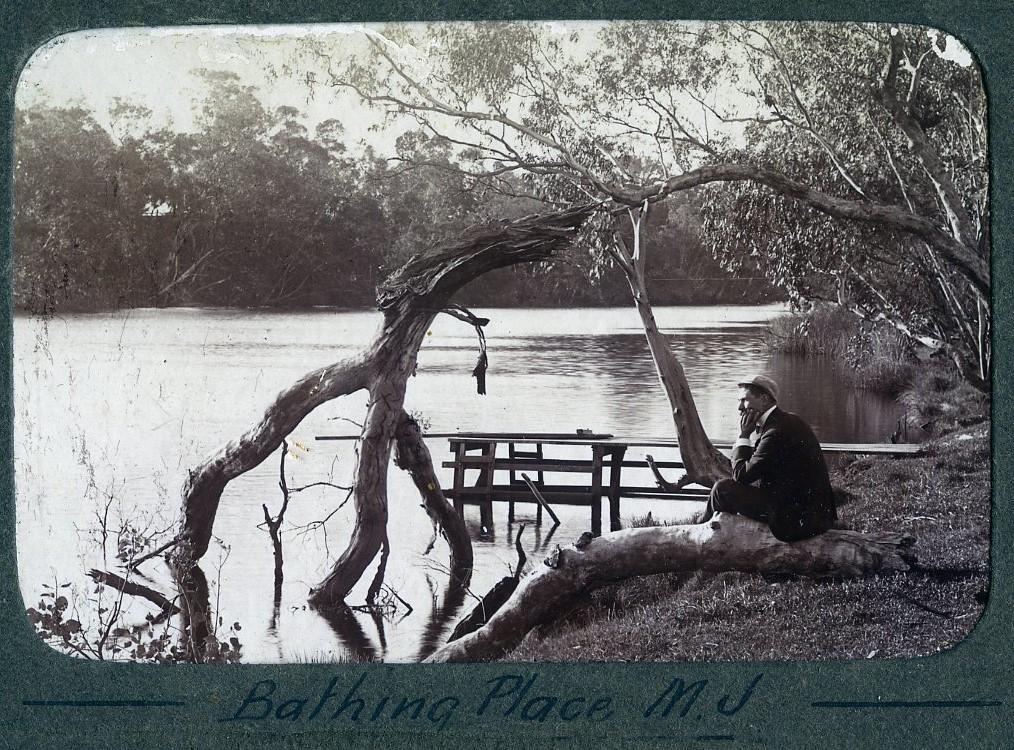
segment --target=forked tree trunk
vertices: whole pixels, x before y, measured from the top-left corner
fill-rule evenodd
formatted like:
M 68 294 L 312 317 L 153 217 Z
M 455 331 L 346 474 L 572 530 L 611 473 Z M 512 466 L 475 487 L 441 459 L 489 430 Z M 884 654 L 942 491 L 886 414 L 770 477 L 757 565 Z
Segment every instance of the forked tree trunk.
M 914 558 L 907 552 L 912 540 L 896 534 L 868 535 L 850 531 L 833 530 L 809 540 L 788 544 L 776 539 L 765 524 L 741 516 L 718 513 L 709 524 L 637 528 L 602 535 L 580 550 L 573 546 L 559 550 L 522 580 L 511 599 L 481 628 L 443 646 L 428 657 L 429 662 L 481 661 L 499 658 L 515 648 L 530 630 L 553 619 L 577 598 L 602 585 L 632 577 L 666 572 L 731 571 L 796 574 L 810 577 L 857 576 L 871 573 L 908 570 Z
M 184 490 L 183 518 L 172 560 L 180 582 L 208 549 L 221 496 L 228 482 L 265 460 L 314 408 L 330 400 L 363 389 L 369 390 L 370 398 L 355 479 L 356 522 L 349 545 L 325 580 L 312 591 L 312 601 L 320 607 L 340 604 L 375 557 L 384 539 L 387 516 L 387 471 L 397 427 L 402 420 L 406 381 L 414 372 L 420 345 L 434 318 L 462 286 L 491 270 L 515 264 L 545 260 L 572 240 L 576 230 L 595 208 L 589 204 L 563 211 L 471 228 L 461 239 L 414 257 L 378 289 L 378 304 L 384 315 L 382 328 L 369 348 L 361 355 L 312 372 L 278 395 L 258 424 L 237 440 L 225 445 L 190 474 Z M 444 524 L 444 533 L 461 535 L 451 545 L 458 555 L 470 543 L 462 525 Z M 430 510 L 436 508 L 442 495 L 426 498 Z M 446 516 L 447 507 L 436 511 Z M 418 460 L 429 460 L 426 452 Z

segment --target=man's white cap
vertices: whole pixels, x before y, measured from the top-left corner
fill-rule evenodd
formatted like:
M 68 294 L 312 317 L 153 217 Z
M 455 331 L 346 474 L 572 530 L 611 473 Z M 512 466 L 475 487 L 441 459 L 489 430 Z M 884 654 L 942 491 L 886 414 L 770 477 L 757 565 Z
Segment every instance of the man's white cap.
M 738 387 L 754 387 L 768 394 L 776 403 L 778 400 L 778 385 L 772 378 L 762 375 L 757 375 L 749 381 L 737 383 Z

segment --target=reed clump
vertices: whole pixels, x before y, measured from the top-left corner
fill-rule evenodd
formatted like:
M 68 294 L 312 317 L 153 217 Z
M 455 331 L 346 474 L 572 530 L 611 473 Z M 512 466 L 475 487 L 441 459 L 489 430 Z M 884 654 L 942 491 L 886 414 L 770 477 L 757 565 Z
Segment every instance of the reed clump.
M 837 306 L 819 305 L 806 312 L 790 314 L 777 318 L 771 322 L 766 337 L 770 348 L 789 354 L 829 357 L 839 365 L 843 378 L 853 386 L 897 396 L 909 387 L 919 364 L 912 345 L 904 336 L 888 324 L 868 322 Z

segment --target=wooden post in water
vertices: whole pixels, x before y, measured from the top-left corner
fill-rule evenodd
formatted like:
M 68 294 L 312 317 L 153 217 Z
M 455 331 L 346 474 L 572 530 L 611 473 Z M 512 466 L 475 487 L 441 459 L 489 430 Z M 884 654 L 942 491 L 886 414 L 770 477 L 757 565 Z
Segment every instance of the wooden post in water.
M 626 446 L 617 446 L 610 449 L 610 470 L 609 503 L 610 531 L 617 531 L 621 528 L 620 505 L 620 493 L 622 465 L 626 450 Z
M 464 488 L 464 460 L 466 453 L 465 443 L 459 441 L 452 444 L 455 458 L 454 466 L 453 489 L 453 504 L 455 512 L 463 518 L 464 510 L 464 505 L 461 492 Z
M 515 502 L 512 495 L 509 501 L 508 508 L 508 524 L 513 523 L 515 519 Z M 519 457 L 519 453 L 516 449 L 515 443 L 513 441 L 508 444 L 509 449 L 508 454 L 509 459 L 514 459 Z M 512 487 L 516 482 L 516 470 L 512 467 L 509 472 L 509 483 Z
M 601 506 L 602 490 L 602 472 L 604 447 L 595 444 L 592 449 L 592 483 L 590 495 L 591 507 L 591 533 L 595 536 L 601 536 L 601 520 L 602 510 Z
M 482 448 L 482 455 L 485 460 L 476 486 L 484 487 L 486 491 L 480 501 L 480 514 L 481 534 L 492 535 L 494 531 L 493 506 L 492 496 L 494 481 L 494 465 L 497 441 L 491 441 Z

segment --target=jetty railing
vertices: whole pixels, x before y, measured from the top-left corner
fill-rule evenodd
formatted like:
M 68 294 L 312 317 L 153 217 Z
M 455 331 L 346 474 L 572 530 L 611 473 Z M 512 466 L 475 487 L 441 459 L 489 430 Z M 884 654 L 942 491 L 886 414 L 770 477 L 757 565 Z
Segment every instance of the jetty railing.
M 494 524 L 493 503 L 508 503 L 508 522 L 514 521 L 516 502 L 536 504 L 536 522 L 541 524 L 543 506 L 522 473 L 533 474 L 528 478 L 548 505 L 571 505 L 590 507 L 591 534 L 600 535 L 602 525 L 602 498 L 608 499 L 610 530 L 621 529 L 621 498 L 643 498 L 664 501 L 707 501 L 708 488 L 689 486 L 675 492 L 630 481 L 630 471 L 624 478 L 624 469 L 649 469 L 646 459 L 629 459 L 626 454 L 629 448 L 647 448 L 659 452 L 677 452 L 677 458 L 653 461 L 659 469 L 681 470 L 685 467 L 678 457 L 678 443 L 674 438 L 622 437 L 583 430 L 574 433 L 541 433 L 529 432 L 495 433 L 466 432 L 425 434 L 426 439 L 448 439 L 451 458 L 441 463 L 442 467 L 452 469 L 452 484 L 443 492 L 462 516 L 466 505 L 479 505 L 481 530 L 491 534 Z M 919 444 L 865 443 L 821 443 L 824 454 L 883 454 L 901 456 L 918 454 Z M 548 474 L 565 476 L 575 481 L 545 481 Z M 732 442 L 714 441 L 719 450 L 731 451 Z M 318 436 L 317 440 L 355 439 L 356 436 Z M 567 455 L 552 455 L 566 449 Z

